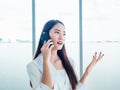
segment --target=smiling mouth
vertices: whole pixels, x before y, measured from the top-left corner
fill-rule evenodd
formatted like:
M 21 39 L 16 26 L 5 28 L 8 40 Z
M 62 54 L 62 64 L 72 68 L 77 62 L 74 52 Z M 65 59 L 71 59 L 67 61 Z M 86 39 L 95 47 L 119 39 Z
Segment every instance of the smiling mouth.
M 57 42 L 58 45 L 63 45 L 63 43 L 61 42 Z

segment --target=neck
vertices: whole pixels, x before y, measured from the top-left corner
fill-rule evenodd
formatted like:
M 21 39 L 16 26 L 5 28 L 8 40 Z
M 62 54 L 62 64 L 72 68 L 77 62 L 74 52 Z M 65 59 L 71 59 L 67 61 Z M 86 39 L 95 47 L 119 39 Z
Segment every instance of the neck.
M 57 50 L 52 50 L 51 54 L 53 55 L 51 56 L 56 56 L 57 54 Z
M 57 54 L 57 50 L 52 50 L 51 55 L 52 53 L 51 58 L 51 62 L 54 67 L 59 70 L 63 70 L 64 68 L 62 64 L 62 62 Z
M 52 62 L 53 61 L 57 59 L 58 59 L 57 50 L 52 50 L 51 54 L 52 56 L 51 57 Z

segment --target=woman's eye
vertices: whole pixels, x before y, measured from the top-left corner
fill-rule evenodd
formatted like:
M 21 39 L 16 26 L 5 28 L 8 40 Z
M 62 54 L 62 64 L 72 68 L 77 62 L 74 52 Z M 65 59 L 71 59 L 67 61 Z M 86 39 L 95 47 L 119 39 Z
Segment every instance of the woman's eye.
M 54 32 L 58 34 L 60 33 L 58 32 Z

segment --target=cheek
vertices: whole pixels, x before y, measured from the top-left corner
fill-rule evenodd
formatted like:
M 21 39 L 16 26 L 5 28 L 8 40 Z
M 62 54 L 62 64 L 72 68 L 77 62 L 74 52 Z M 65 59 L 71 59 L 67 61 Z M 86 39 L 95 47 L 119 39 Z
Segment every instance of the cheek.
M 57 42 L 57 37 L 51 37 L 51 39 L 54 43 Z
M 50 37 L 52 40 L 56 40 L 57 36 L 52 32 L 50 33 Z

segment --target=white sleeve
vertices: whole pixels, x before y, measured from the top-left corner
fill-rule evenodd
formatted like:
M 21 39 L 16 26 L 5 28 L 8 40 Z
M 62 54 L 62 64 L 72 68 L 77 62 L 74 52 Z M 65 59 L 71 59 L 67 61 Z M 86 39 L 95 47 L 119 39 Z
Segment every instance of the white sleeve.
M 38 69 L 36 65 L 34 65 L 36 64 L 32 62 L 27 65 L 27 69 L 28 75 L 32 84 L 32 86 L 33 90 L 55 90 L 48 87 L 48 86 L 41 82 L 42 74 Z

